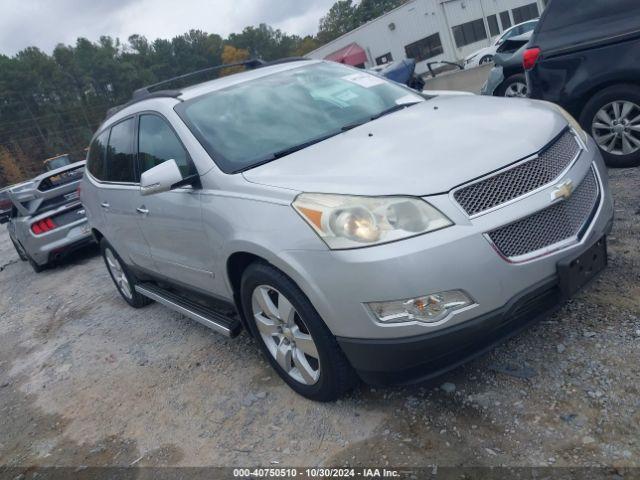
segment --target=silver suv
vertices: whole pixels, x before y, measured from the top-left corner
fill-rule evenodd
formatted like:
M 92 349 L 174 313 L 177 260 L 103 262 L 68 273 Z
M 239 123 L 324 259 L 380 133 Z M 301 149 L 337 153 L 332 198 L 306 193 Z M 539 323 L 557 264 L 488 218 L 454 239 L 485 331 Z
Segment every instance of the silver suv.
M 469 96 L 427 96 L 360 70 L 321 61 L 296 61 L 264 66 L 178 90 L 141 89 L 130 103 L 104 121 L 92 142 L 81 196 L 94 234 L 100 242 L 108 270 L 124 300 L 136 308 L 155 300 L 231 337 L 247 328 L 282 379 L 297 392 L 313 400 L 332 400 L 346 391 L 358 377 L 374 384 L 406 383 L 434 376 L 478 354 L 549 312 L 606 266 L 606 235 L 611 228 L 613 212 L 606 171 L 596 145 L 566 112 L 548 103 Z
M 72 252 L 93 242 L 93 238 L 85 215 L 85 211 L 80 202 L 78 188 L 85 169 L 85 162 L 81 161 L 49 171 L 31 180 L 9 188 L 7 195 L 12 204 L 8 218 L 0 219 L 0 223 L 9 222 L 8 229 L 11 240 L 21 260 L 29 262 L 35 272 L 40 272 L 51 263 Z

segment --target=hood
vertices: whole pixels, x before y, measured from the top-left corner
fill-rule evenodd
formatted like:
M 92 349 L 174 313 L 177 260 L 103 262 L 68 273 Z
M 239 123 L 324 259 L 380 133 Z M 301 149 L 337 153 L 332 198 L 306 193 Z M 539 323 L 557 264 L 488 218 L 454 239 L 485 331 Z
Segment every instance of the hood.
M 475 96 L 443 96 L 432 99 L 378 119 L 287 156 L 244 172 L 244 178 L 250 182 L 306 192 L 364 195 L 405 195 L 422 196 L 446 192 L 459 185 L 503 167 L 538 152 L 566 127 L 565 119 L 551 107 L 543 103 L 526 99 L 511 99 Z

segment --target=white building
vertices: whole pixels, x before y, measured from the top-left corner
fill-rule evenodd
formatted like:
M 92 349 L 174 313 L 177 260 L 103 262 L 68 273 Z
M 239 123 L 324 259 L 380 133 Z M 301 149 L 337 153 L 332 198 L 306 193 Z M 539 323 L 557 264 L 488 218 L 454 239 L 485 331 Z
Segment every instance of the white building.
M 489 45 L 494 38 L 511 26 L 539 16 L 548 0 L 411 0 L 405 4 L 367 23 L 308 54 L 312 58 L 320 59 L 327 58 L 349 64 L 368 68 L 394 60 L 413 58 L 417 61 L 416 73 L 428 72 L 427 63 L 442 60 L 458 62 L 475 51 Z

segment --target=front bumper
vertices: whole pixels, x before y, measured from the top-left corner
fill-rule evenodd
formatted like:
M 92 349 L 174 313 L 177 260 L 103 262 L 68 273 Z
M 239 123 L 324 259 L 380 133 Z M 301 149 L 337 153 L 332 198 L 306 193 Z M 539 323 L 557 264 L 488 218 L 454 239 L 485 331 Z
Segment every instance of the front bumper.
M 351 364 L 365 382 L 374 385 L 403 384 L 420 382 L 436 377 L 481 355 L 558 309 L 565 298 L 563 294 L 558 276 L 553 276 L 519 293 L 501 308 L 454 326 L 416 337 L 386 340 L 382 339 L 371 340 L 361 339 L 338 338 L 338 342 Z M 582 250 L 587 251 L 591 246 Z
M 455 226 L 432 233 L 376 247 L 341 251 L 286 251 L 280 253 L 289 268 L 285 270 L 303 290 L 335 336 L 355 368 L 369 381 L 403 381 L 421 375 L 426 369 L 432 375 L 463 362 L 539 318 L 561 302 L 557 277 L 559 264 L 577 257 L 611 230 L 614 210 L 607 179 L 607 171 L 595 142 L 591 140 L 570 169 L 550 185 L 490 213 L 470 218 L 454 203 L 449 193 L 430 197 L 428 201 L 450 218 Z M 570 181 L 579 186 L 593 168 L 597 174 L 601 194 L 584 235 L 575 243 L 519 263 L 509 262 L 500 256 L 485 237 L 486 233 L 549 207 L 550 200 L 559 183 Z M 475 301 L 474 305 L 454 312 L 437 324 L 414 322 L 383 324 L 376 319 L 365 303 L 407 299 L 450 290 L 463 290 Z
M 588 150 L 584 151 L 570 170 L 550 186 L 488 214 L 470 218 L 453 202 L 450 193 L 429 197 L 428 201 L 451 219 L 454 226 L 424 235 L 375 247 L 340 251 L 318 250 L 290 250 L 280 252 L 280 266 L 302 289 L 332 332 L 337 337 L 363 339 L 399 339 L 422 335 L 463 323 L 501 308 L 522 292 L 539 283 L 556 275 L 558 263 L 576 254 L 605 235 L 610 227 L 613 216 L 613 204 L 607 182 L 607 172 L 595 143 L 590 139 Z M 601 194 L 597 208 L 588 229 L 579 241 L 556 251 L 521 263 L 511 263 L 500 256 L 484 234 L 548 207 L 558 183 L 570 180 L 577 186 L 590 173 L 592 166 L 596 169 L 600 182 Z M 462 290 L 475 301 L 474 305 L 456 311 L 438 325 L 415 322 L 384 324 L 378 322 L 366 304 L 372 302 L 384 302 L 415 298 L 449 290 Z

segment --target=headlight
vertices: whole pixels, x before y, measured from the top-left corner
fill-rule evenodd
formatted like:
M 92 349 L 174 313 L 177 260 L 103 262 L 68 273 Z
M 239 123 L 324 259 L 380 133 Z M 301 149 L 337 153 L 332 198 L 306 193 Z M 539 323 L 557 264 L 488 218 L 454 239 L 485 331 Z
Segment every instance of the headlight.
M 588 136 L 576 119 L 568 112 L 563 108 L 556 104 L 549 102 L 545 101 L 543 102 L 551 106 L 559 113 L 564 117 L 571 129 L 573 129 L 583 142 L 586 146 L 588 140 Z
M 438 210 L 421 199 L 409 197 L 372 197 L 325 194 L 300 194 L 293 203 L 294 208 L 325 242 L 332 249 L 342 249 L 362 247 L 385 243 L 418 235 L 450 226 L 452 222 Z

